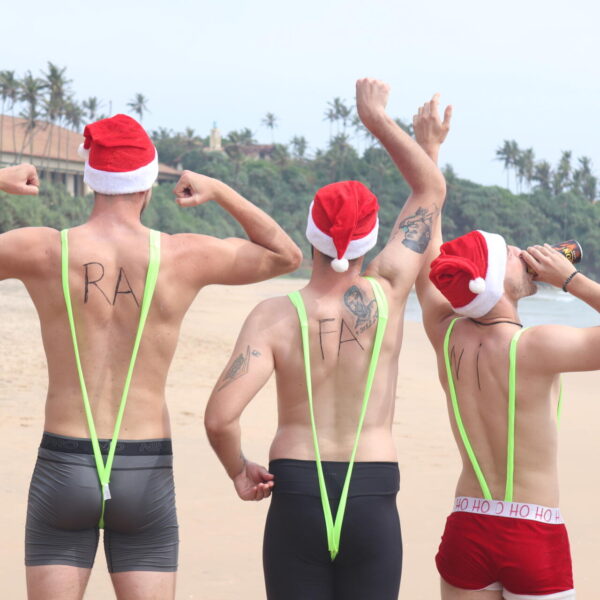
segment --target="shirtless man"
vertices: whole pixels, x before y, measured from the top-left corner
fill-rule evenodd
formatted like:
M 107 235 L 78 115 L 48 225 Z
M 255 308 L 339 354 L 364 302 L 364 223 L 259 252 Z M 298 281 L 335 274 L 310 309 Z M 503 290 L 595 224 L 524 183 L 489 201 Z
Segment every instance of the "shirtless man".
M 600 286 L 579 273 L 566 258 L 548 246 L 534 246 L 525 251 L 506 244 L 500 235 L 474 231 L 443 245 L 439 222 L 434 230 L 429 257 L 416 283 L 425 327 L 437 355 L 440 381 L 446 393 L 452 429 L 461 455 L 463 467 L 457 485 L 453 514 L 449 516 L 436 561 L 441 577 L 442 600 L 567 600 L 575 599 L 568 536 L 560 513 L 557 468 L 557 421 L 559 414 L 559 376 L 562 372 L 600 369 L 600 327 L 580 329 L 555 325 L 536 326 L 523 331 L 518 312 L 518 300 L 536 292 L 535 280 L 561 287 L 600 311 Z M 445 135 L 440 126 L 435 105 L 425 104 L 415 121 L 416 137 L 435 161 Z M 536 275 L 527 272 L 528 264 Z
M 165 398 L 165 383 L 184 315 L 200 289 L 207 284 L 243 284 L 262 280 L 297 268 L 301 257 L 299 249 L 273 220 L 220 181 L 185 171 L 175 188 L 178 203 L 185 207 L 215 201 L 241 224 L 250 239 L 220 239 L 196 234 L 152 234 L 140 221 L 158 171 L 156 151 L 145 131 L 131 118 L 121 114 L 86 127 L 84 149 L 88 150 L 84 179 L 95 192 L 90 220 L 63 235 L 51 228 L 21 228 L 0 235 L 0 279 L 17 278 L 24 283 L 38 311 L 50 378 L 45 410 L 44 434 L 30 488 L 26 532 L 27 596 L 32 600 L 75 600 L 83 597 L 98 543 L 99 526 L 104 526 L 105 553 L 117 597 L 129 600 L 174 599 L 178 538 L 174 496 L 169 418 Z M 147 321 L 133 371 L 132 351 L 139 324 L 148 308 Z M 128 402 L 124 415 L 119 414 L 124 386 L 131 379 Z M 66 306 L 69 297 L 73 315 L 72 331 Z M 76 366 L 76 355 L 81 359 L 81 376 Z M 25 180 L 37 186 L 37 180 L 31 177 Z M 114 456 L 108 442 L 114 438 Z M 78 353 L 74 352 L 74 337 L 78 342 Z M 153 280 L 158 276 L 152 298 Z
M 209 439 L 242 500 L 261 500 L 273 493 L 266 525 L 263 555 L 268 600 L 397 599 L 401 575 L 402 547 L 396 497 L 399 486 L 399 475 L 392 427 L 405 302 L 426 255 L 432 226 L 436 223 L 445 194 L 444 177 L 425 153 L 385 112 L 389 86 L 374 79 L 361 79 L 356 85 L 357 109 L 362 122 L 383 144 L 413 191 L 400 213 L 384 250 L 372 260 L 361 277 L 364 254 L 376 244 L 378 207 L 376 197 L 359 182 L 341 182 L 319 189 L 309 210 L 307 236 L 315 251 L 310 282 L 298 293 L 261 302 L 250 314 L 241 331 L 231 359 L 213 391 L 204 418 Z M 269 470 L 245 459 L 242 453 L 239 420 L 243 410 L 275 370 L 278 401 L 278 428 L 270 449 Z M 360 437 L 357 432 L 370 372 L 375 374 Z M 311 391 L 314 402 L 315 433 L 309 411 Z M 298 319 L 305 311 L 307 318 L 304 337 Z M 352 478 L 347 499 L 343 488 L 347 475 Z

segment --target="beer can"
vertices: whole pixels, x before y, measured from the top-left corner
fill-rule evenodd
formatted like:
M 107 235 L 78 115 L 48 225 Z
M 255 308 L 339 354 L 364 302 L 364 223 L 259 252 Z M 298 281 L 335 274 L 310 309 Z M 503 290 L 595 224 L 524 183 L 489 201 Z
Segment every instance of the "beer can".
M 555 249 L 565 256 L 572 264 L 576 264 L 580 262 L 582 258 L 582 248 L 578 241 L 574 240 L 568 240 L 560 243 L 552 244 L 551 247 Z M 527 271 L 530 273 L 536 273 L 531 267 L 527 266 Z

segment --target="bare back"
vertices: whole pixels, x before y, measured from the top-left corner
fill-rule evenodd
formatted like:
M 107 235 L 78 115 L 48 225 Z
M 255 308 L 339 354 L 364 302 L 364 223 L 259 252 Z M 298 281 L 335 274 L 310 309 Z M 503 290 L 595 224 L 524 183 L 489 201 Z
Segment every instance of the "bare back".
M 509 383 L 509 350 L 511 339 L 519 327 L 506 323 L 482 326 L 467 319 L 460 319 L 455 326 L 449 342 L 449 354 L 460 413 L 468 436 L 493 498 L 504 499 L 507 467 L 507 438 Z M 558 378 L 542 370 L 536 359 L 528 349 L 536 333 L 536 327 L 524 332 L 517 347 L 514 499 L 520 502 L 527 502 L 549 506 L 558 506 L 557 435 Z M 457 485 L 456 496 L 482 497 L 482 490 L 459 433 L 451 402 L 444 358 L 443 335 L 450 322 L 449 318 L 441 327 L 435 346 L 440 379 L 446 392 L 451 426 L 462 458 L 463 468 Z
M 326 290 L 317 290 L 311 283 L 301 291 L 308 317 L 314 409 L 322 459 L 345 461 L 349 459 L 358 424 L 377 325 L 377 304 L 370 283 L 363 277 L 347 278 Z M 299 319 L 295 308 L 287 296 L 264 301 L 250 314 L 234 355 L 240 350 L 242 356 L 246 343 L 249 367 L 260 370 L 261 358 L 272 353 L 277 386 L 278 428 L 271 447 L 270 459 L 287 458 L 313 460 L 314 456 Z M 357 460 L 376 461 L 396 461 L 396 452 L 391 434 L 405 299 L 390 295 L 391 286 L 383 280 L 382 285 L 390 305 L 390 314 L 357 453 Z M 220 385 L 227 385 L 227 370 Z
M 144 227 L 115 226 L 112 230 L 88 224 L 69 230 L 69 254 L 70 288 L 83 371 L 99 437 L 111 437 L 137 329 L 149 258 L 149 230 Z M 197 278 L 190 278 L 187 266 L 183 260 L 184 237 L 161 234 L 161 260 L 158 280 L 141 344 L 120 436 L 123 440 L 168 437 L 170 433 L 164 391 L 167 374 L 176 346 L 182 319 L 198 291 Z M 59 232 L 49 229 L 36 230 L 38 259 L 37 267 L 24 281 L 39 314 L 43 342 L 48 362 L 49 382 L 46 410 L 45 430 L 62 435 L 88 437 L 88 432 L 61 283 L 61 245 Z

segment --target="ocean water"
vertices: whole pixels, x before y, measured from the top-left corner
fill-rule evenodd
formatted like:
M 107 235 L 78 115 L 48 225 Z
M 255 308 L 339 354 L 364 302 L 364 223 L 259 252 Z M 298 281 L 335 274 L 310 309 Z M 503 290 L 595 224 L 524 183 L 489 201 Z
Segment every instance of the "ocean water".
M 522 299 L 519 303 L 519 313 L 522 323 L 526 326 L 545 324 L 560 324 L 579 327 L 600 326 L 600 314 L 582 301 L 563 291 L 549 286 L 538 286 L 538 291 L 535 295 Z M 422 322 L 422 315 L 415 292 L 411 292 L 407 304 L 405 319 L 420 322 Z

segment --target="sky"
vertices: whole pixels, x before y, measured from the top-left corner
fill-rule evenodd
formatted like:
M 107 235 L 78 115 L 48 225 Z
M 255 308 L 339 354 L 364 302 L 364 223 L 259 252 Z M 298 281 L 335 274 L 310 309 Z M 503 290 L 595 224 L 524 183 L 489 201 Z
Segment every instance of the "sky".
M 146 95 L 150 112 L 142 121 L 148 129 L 163 127 L 179 131 L 189 126 L 205 137 L 215 121 L 222 133 L 248 126 L 262 143 L 270 143 L 272 134 L 260 123 L 267 112 L 276 114 L 275 142 L 287 143 L 294 135 L 305 135 L 311 151 L 327 146 L 331 128 L 324 118 L 327 103 L 337 96 L 352 104 L 356 78 L 368 76 L 390 83 L 389 114 L 410 121 L 418 106 L 440 91 L 442 104 L 454 105 L 452 128 L 439 160 L 451 164 L 459 176 L 484 184 L 506 185 L 506 173 L 494 154 L 505 139 L 514 139 L 523 148 L 533 147 L 537 158 L 556 164 L 563 149 L 592 159 L 595 174 L 600 175 L 600 5 L 592 0 L 556 0 L 450 1 L 354 0 L 248 1 L 106 0 L 100 2 L 31 0 L 4 4 L 0 13 L 0 68 L 39 74 L 49 61 L 66 67 L 77 98 L 100 97 L 104 112 L 124 112 L 136 92 Z

